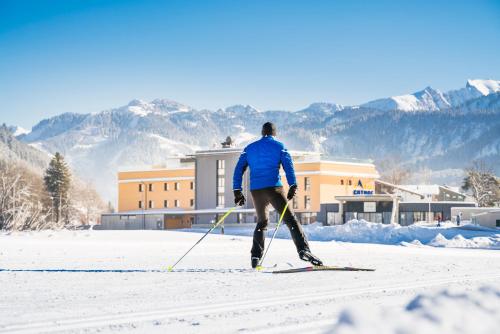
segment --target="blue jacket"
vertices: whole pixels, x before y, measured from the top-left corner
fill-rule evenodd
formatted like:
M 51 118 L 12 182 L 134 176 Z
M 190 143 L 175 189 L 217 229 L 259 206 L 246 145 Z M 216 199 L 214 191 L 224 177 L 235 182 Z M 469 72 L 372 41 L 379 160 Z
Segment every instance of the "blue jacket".
M 280 166 L 283 166 L 286 176 L 288 184 L 291 185 L 296 184 L 296 179 L 292 160 L 290 155 L 284 145 L 280 142 L 276 140 L 271 136 L 265 136 L 260 139 L 248 145 L 241 154 L 233 174 L 233 190 L 242 189 L 242 178 L 245 171 L 248 166 L 250 167 L 250 190 L 254 190 L 272 187 L 282 186 L 280 173 Z

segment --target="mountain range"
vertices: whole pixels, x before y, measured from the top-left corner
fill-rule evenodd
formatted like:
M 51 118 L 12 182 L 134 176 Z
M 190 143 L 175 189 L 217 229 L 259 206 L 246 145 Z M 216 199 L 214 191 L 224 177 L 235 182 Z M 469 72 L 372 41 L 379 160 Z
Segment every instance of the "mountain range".
M 26 133 L 15 127 L 10 132 L 18 131 L 16 139 L 49 154 L 60 151 L 80 177 L 91 180 L 104 198 L 112 201 L 116 199 L 116 174 L 118 169 L 163 164 L 169 156 L 190 153 L 198 149 L 216 147 L 229 134 L 240 148 L 259 136 L 261 124 L 269 120 L 278 126 L 280 139 L 292 150 L 319 151 L 331 159 L 351 158 L 371 159 L 378 163 L 390 158 L 412 169 L 415 182 L 421 182 L 425 175 L 427 181 L 458 185 L 462 176 L 462 169 L 476 159 L 481 159 L 492 165 L 500 172 L 500 80 L 468 80 L 464 88 L 445 92 L 429 87 L 416 93 L 380 99 L 355 106 L 345 106 L 333 103 L 316 103 L 297 111 L 261 111 L 249 105 L 237 105 L 217 110 L 199 110 L 172 100 L 158 99 L 149 102 L 134 100 L 124 106 L 96 113 L 80 114 L 66 113 L 43 120 Z
M 423 90 L 415 93 L 387 98 L 379 99 L 363 104 L 362 107 L 384 110 L 419 111 L 434 111 L 447 109 L 459 106 L 471 100 L 494 93 L 500 92 L 500 81 L 490 80 L 468 80 L 465 87 L 457 90 L 452 90 L 444 93 L 431 87 L 427 87 Z

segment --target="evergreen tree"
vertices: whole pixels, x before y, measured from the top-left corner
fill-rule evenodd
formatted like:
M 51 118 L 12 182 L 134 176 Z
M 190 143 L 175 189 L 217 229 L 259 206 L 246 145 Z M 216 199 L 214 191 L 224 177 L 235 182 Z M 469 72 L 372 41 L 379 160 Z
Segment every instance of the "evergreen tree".
M 71 182 L 71 175 L 70 170 L 61 154 L 57 152 L 50 162 L 49 166 L 45 173 L 44 180 L 46 188 L 52 199 L 53 212 L 55 215 L 55 220 L 58 224 L 63 219 L 65 223 L 69 223 L 69 213 L 70 209 L 69 204 L 69 193 Z

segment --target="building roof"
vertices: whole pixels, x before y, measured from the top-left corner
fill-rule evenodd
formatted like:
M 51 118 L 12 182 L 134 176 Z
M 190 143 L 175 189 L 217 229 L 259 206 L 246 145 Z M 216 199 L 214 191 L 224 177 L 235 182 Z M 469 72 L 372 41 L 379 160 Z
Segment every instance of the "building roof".
M 375 180 L 375 183 L 377 183 L 400 190 L 406 192 L 419 196 L 423 199 L 425 196 L 421 193 L 409 189 L 405 186 L 396 185 L 385 181 L 379 180 Z
M 491 212 L 495 212 L 500 211 L 500 208 L 498 207 L 476 207 L 478 206 L 472 207 L 462 207 L 458 205 L 458 206 L 452 208 L 454 208 L 459 209 L 463 211 L 476 211 Z M 477 205 L 477 203 L 473 202 L 459 202 L 460 204 L 463 203 L 473 203 Z
M 106 213 L 102 215 L 143 215 L 141 214 L 150 215 L 156 215 L 160 214 L 173 215 L 190 215 L 213 214 L 218 214 L 225 213 L 232 208 L 216 208 L 212 209 L 190 210 L 185 210 L 180 208 L 178 209 L 158 209 L 138 210 L 124 211 L 112 213 Z M 246 209 L 242 208 L 240 209 L 236 209 L 231 213 L 255 213 L 255 209 Z
M 238 153 L 238 154 L 242 152 L 244 148 L 242 147 L 228 147 L 226 148 L 220 147 L 217 148 L 205 150 L 200 150 L 196 151 L 192 154 L 188 155 L 189 156 L 207 155 L 228 154 L 233 154 Z M 302 151 L 294 150 L 289 150 L 289 153 L 293 156 L 318 156 L 322 154 L 319 152 Z
M 471 217 L 486 216 L 495 214 L 500 214 L 500 210 L 494 210 L 490 211 L 486 211 L 474 214 L 475 213 L 472 213 Z
M 425 200 L 423 201 L 402 201 L 399 203 L 423 203 L 442 204 L 454 204 L 458 205 L 453 207 L 454 208 L 465 208 L 472 209 L 476 208 L 477 203 L 468 201 L 469 202 L 461 201 L 433 201 Z M 469 206 L 464 206 L 464 205 L 468 205 Z
M 420 193 L 426 195 L 437 195 L 440 193 L 440 189 L 442 189 L 462 196 L 466 196 L 464 194 L 451 187 L 440 185 L 435 184 L 431 185 L 404 185 L 403 187 Z
M 369 162 L 364 162 L 344 160 L 326 160 L 315 158 L 317 159 L 294 161 L 294 164 L 305 164 L 314 163 L 335 164 L 352 165 L 359 166 L 368 166 L 372 167 L 376 166 L 373 163 Z
M 385 194 L 376 194 L 372 195 L 365 195 L 367 196 L 359 195 L 338 196 L 335 196 L 335 200 L 336 199 L 340 201 L 363 201 L 361 202 L 368 201 L 392 201 L 394 196 L 395 195 Z

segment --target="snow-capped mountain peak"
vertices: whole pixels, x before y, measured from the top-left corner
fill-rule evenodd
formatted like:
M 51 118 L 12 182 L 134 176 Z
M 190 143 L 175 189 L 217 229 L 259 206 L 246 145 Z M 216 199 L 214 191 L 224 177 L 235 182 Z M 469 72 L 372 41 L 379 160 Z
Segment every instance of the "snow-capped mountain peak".
M 338 111 L 342 111 L 344 108 L 344 106 L 339 104 L 326 102 L 316 102 L 318 103 L 313 103 L 311 104 L 306 108 L 300 111 L 315 112 L 328 112 L 332 113 Z
M 420 111 L 438 111 L 461 105 L 471 100 L 494 93 L 500 92 L 500 81 L 492 80 L 487 80 L 475 79 L 473 80 L 468 80 L 465 87 L 457 90 L 452 90 L 445 93 L 431 87 L 427 87 L 419 92 L 386 98 L 379 99 L 360 105 L 363 107 L 382 110 Z
M 130 101 L 126 107 L 121 110 L 127 111 L 133 113 L 142 117 L 152 113 L 166 113 L 187 112 L 193 109 L 188 106 L 172 100 L 166 99 L 156 99 L 150 102 L 147 102 L 139 99 L 135 99 Z
M 128 104 L 128 106 L 134 107 L 135 106 L 143 106 L 147 104 L 147 102 L 140 99 L 135 99 L 131 100 Z
M 256 108 L 250 105 L 246 105 L 239 104 L 235 105 L 225 108 L 225 112 L 234 113 L 243 113 L 248 114 L 259 113 L 260 111 Z
M 152 112 L 153 111 L 150 104 L 142 100 L 138 99 L 135 99 L 129 102 L 124 110 L 135 114 L 141 116 L 145 116 Z
M 413 94 L 409 94 L 380 99 L 368 102 L 361 106 L 374 109 L 387 110 L 417 111 L 434 111 L 450 107 L 449 103 L 441 92 L 431 87 L 426 87 L 426 88 Z
M 467 82 L 466 87 L 472 87 L 481 92 L 484 96 L 488 95 L 492 93 L 500 92 L 500 81 L 494 80 L 469 79 Z
M 474 99 L 494 93 L 500 92 L 500 81 L 492 80 L 468 79 L 465 87 L 457 90 L 452 90 L 444 94 L 449 102 L 453 107 L 458 106 L 467 102 Z
M 9 126 L 8 128 L 10 132 L 11 132 L 14 137 L 16 137 L 30 133 L 30 130 L 24 129 L 23 127 L 17 126 Z
M 191 110 L 192 110 L 192 108 L 188 106 L 173 100 L 167 99 L 156 99 L 150 102 L 155 107 L 155 109 L 158 110 L 165 112 L 187 112 Z

